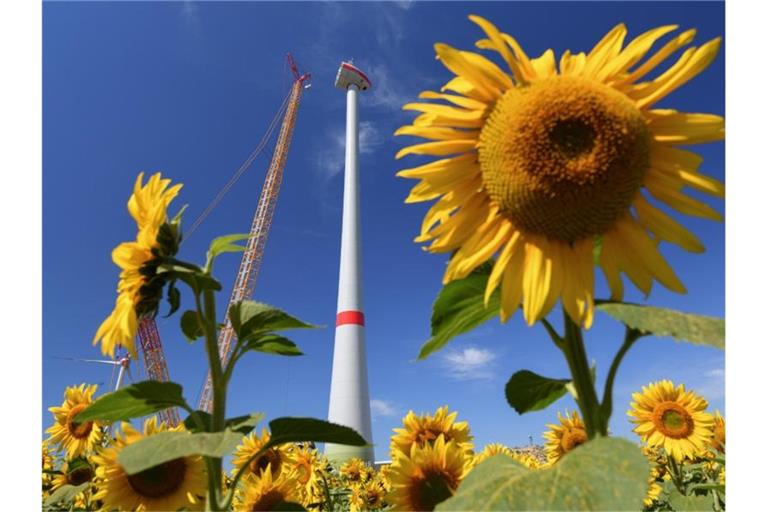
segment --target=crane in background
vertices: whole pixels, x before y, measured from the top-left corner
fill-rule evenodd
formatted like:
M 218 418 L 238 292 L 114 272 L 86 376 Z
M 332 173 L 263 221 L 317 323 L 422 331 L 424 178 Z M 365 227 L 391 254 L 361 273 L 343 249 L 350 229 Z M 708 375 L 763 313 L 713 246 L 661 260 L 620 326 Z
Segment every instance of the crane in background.
M 195 221 L 186 234 L 186 240 L 221 201 L 227 192 L 250 166 L 266 145 L 277 124 L 280 114 L 284 112 L 281 127 L 253 220 L 248 241 L 235 282 L 229 304 L 251 297 L 254 290 L 276 204 L 288 151 L 295 123 L 299 102 L 303 91 L 309 84 L 310 74 L 300 74 L 292 56 L 288 54 L 287 61 L 294 78 L 289 94 L 283 102 L 259 144 L 237 170 L 229 181 Z M 157 326 L 154 318 L 146 317 L 140 321 L 138 332 L 139 343 L 148 379 L 165 382 L 170 380 L 168 367 Z M 218 343 L 221 358 L 225 363 L 229 355 L 233 334 L 232 326 L 227 318 L 225 326 L 220 332 Z M 210 373 L 200 394 L 199 409 L 208 411 L 212 409 Z M 173 427 L 180 423 L 179 413 L 175 407 L 159 412 L 160 419 Z
M 300 101 L 303 90 L 309 86 L 310 73 L 300 74 L 293 58 L 288 54 L 288 64 L 293 75 L 293 80 L 279 133 L 250 229 L 250 233 L 241 261 L 226 311 L 235 303 L 252 297 L 264 254 L 266 243 L 271 226 L 278 197 L 284 169 L 293 133 Z M 223 328 L 219 331 L 218 348 L 222 364 L 226 363 L 230 355 L 234 332 L 228 317 Z M 212 383 L 210 372 L 203 386 L 198 405 L 199 410 L 212 412 Z

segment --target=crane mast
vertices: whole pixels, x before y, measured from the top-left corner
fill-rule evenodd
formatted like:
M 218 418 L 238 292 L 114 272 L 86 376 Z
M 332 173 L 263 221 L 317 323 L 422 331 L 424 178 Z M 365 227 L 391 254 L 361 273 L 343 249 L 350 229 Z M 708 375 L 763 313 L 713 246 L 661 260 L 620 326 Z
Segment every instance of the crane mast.
M 274 214 L 288 152 L 292 137 L 299 105 L 305 82 L 310 78 L 309 74 L 300 75 L 292 56 L 288 53 L 288 60 L 294 79 L 274 151 L 265 179 L 250 230 L 250 234 L 240 264 L 227 308 L 227 313 L 231 305 L 250 298 L 253 294 L 264 254 L 266 243 Z M 226 363 L 229 357 L 235 335 L 230 321 L 227 315 L 224 327 L 219 331 L 218 348 L 222 364 Z M 198 409 L 209 412 L 212 410 L 212 384 L 210 371 L 200 396 Z
M 154 318 L 146 317 L 139 322 L 138 336 L 143 356 L 146 373 L 149 379 L 163 382 L 170 381 L 167 363 L 163 351 L 162 345 L 157 327 Z M 161 421 L 165 421 L 170 426 L 175 426 L 181 423 L 177 408 L 170 408 L 158 412 Z

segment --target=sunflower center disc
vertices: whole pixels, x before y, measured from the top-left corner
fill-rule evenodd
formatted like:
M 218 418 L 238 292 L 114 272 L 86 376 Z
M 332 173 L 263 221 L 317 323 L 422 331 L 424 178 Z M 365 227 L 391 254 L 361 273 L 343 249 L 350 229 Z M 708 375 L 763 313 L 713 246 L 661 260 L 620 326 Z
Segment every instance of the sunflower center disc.
M 431 511 L 440 503 L 452 496 L 454 488 L 449 481 L 449 476 L 440 471 L 427 471 L 423 479 L 417 484 L 413 486 L 414 495 L 411 503 L 418 506 L 417 510 Z
M 563 434 L 561 441 L 561 446 L 564 453 L 568 452 L 587 441 L 586 431 L 576 428 L 578 429 L 567 429 Z
M 502 213 L 518 228 L 569 243 L 602 233 L 627 211 L 641 186 L 650 162 L 650 134 L 642 114 L 628 98 L 608 86 L 580 78 L 558 76 L 523 87 L 510 88 L 496 104 L 480 134 L 479 159 L 485 188 Z
M 278 505 L 282 505 L 286 503 L 284 494 L 278 490 L 273 489 L 263 495 L 255 502 L 251 508 L 251 511 L 256 512 L 275 510 Z M 289 507 L 284 509 L 289 510 Z
M 136 493 L 142 496 L 153 498 L 165 496 L 171 494 L 179 488 L 183 482 L 186 472 L 186 464 L 183 458 L 179 458 L 153 467 L 133 475 L 127 475 L 127 479 L 129 484 Z
M 87 438 L 92 430 L 93 423 L 92 421 L 88 421 L 79 424 L 74 422 L 74 417 L 86 408 L 87 404 L 78 404 L 69 411 L 66 422 L 67 428 L 70 434 L 77 439 Z
M 91 468 L 86 466 L 76 469 L 72 471 L 67 474 L 67 483 L 74 486 L 78 486 L 91 480 L 93 476 L 93 472 Z
M 266 470 L 267 466 L 271 464 L 271 471 L 273 475 L 279 475 L 282 461 L 279 452 L 273 449 L 270 449 L 263 455 L 252 462 L 250 468 L 253 473 L 257 475 Z
M 658 404 L 655 408 L 653 414 L 653 421 L 657 429 L 665 436 L 676 439 L 688 437 L 693 432 L 693 418 L 684 408 L 675 402 L 668 401 Z

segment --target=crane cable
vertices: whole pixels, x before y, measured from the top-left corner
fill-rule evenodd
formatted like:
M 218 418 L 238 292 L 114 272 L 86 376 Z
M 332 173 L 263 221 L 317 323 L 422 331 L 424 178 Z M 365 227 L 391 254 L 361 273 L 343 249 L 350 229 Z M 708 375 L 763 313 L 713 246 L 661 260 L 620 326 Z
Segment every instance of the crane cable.
M 230 189 L 239 180 L 242 175 L 250 166 L 266 145 L 275 129 L 281 116 L 285 110 L 289 99 L 291 95 L 290 89 L 272 120 L 266 132 L 259 143 L 244 162 L 240 166 L 229 180 L 205 209 L 195 220 L 192 224 L 190 228 L 185 234 L 185 240 L 189 238 L 193 233 L 219 204 Z

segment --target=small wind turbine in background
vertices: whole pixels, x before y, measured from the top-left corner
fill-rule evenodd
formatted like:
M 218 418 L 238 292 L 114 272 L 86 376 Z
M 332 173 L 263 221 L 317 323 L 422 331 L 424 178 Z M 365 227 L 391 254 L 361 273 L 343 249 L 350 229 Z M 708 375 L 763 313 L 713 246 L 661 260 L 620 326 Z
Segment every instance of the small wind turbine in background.
M 106 359 L 102 360 L 96 359 L 88 359 L 54 356 L 54 358 L 81 362 L 107 364 L 113 366 L 113 377 L 114 375 L 114 368 L 118 368 L 117 378 L 115 382 L 114 392 L 121 388 L 126 372 L 131 382 L 134 382 L 130 367 L 131 359 L 129 353 L 117 359 Z

